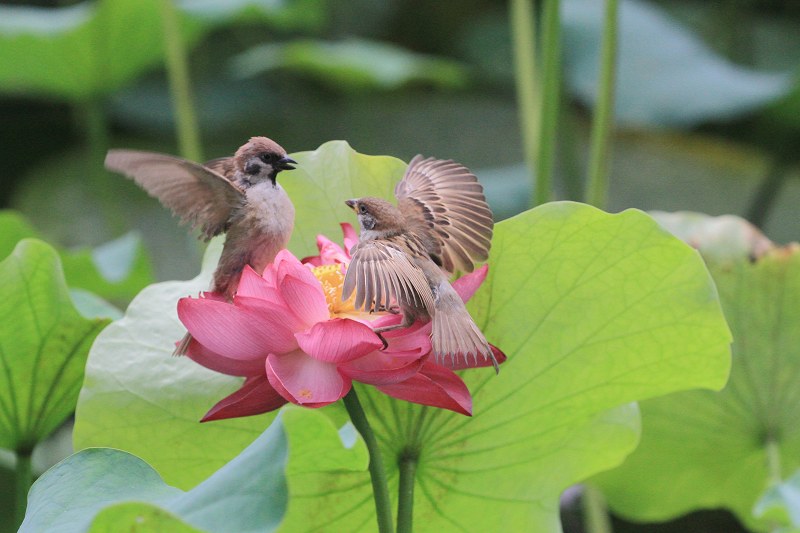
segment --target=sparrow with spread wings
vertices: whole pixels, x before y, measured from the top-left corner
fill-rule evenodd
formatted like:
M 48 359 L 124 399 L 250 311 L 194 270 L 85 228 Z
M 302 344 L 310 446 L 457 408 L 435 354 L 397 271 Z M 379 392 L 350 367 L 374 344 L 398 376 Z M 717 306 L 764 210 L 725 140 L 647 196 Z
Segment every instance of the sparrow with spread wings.
M 450 160 L 439 160 L 418 155 L 410 163 L 403 178 L 395 188 L 397 207 L 382 199 L 369 197 L 347 200 L 346 204 L 356 212 L 361 227 L 359 243 L 351 250 L 352 259 L 347 269 L 343 286 L 342 298 L 346 300 L 355 291 L 355 306 L 371 312 L 398 309 L 404 318 L 400 324 L 374 329 L 386 345 L 381 332 L 410 326 L 417 320 L 432 321 L 431 343 L 434 356 L 438 362 L 460 358 L 477 363 L 479 356 L 491 360 L 497 372 L 498 364 L 486 339 L 469 314 L 463 302 L 448 280 L 455 271 L 472 272 L 475 263 L 488 258 L 493 230 L 492 214 L 477 178 L 465 167 Z
M 224 232 L 227 236 L 219 262 L 213 276 L 212 292 L 222 293 L 228 301 L 233 299 L 243 268 L 247 264 L 260 273 L 288 243 L 293 229 L 295 210 L 285 191 L 276 181 L 278 172 L 294 169 L 294 162 L 280 145 L 265 137 L 253 137 L 236 151 L 234 156 L 212 160 L 203 165 L 170 155 L 141 151 L 117 149 L 108 152 L 105 162 L 107 168 L 131 178 L 149 194 L 157 199 L 193 228 L 199 227 L 205 240 Z M 188 333 L 174 353 L 181 355 L 185 353 L 191 338 Z

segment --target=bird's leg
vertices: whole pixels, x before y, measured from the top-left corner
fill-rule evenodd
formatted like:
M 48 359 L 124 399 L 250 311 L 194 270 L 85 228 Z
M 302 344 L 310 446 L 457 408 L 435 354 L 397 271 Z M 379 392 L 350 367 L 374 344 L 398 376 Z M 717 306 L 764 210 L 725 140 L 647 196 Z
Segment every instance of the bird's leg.
M 400 323 L 395 325 L 385 326 L 373 329 L 373 332 L 379 337 L 383 344 L 382 350 L 388 349 L 388 341 L 383 337 L 382 333 L 408 327 L 412 325 L 414 320 L 411 314 L 405 313 L 407 314 L 403 314 L 403 319 Z

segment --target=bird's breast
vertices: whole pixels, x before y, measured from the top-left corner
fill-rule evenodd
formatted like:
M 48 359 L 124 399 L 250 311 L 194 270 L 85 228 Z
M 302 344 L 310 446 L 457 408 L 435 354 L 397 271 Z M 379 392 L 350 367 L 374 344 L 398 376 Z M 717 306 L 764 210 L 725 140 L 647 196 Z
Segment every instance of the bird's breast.
M 285 191 L 279 185 L 266 182 L 250 187 L 246 193 L 246 201 L 242 211 L 242 225 L 248 228 L 247 233 L 254 237 L 259 235 L 280 237 L 286 235 L 286 242 L 291 233 L 294 223 L 295 210 Z

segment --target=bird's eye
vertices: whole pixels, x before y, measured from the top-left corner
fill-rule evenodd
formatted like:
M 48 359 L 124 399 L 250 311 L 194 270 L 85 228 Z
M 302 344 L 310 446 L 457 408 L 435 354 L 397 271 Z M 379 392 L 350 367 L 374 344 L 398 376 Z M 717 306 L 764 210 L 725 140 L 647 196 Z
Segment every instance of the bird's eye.
M 269 163 L 273 162 L 275 158 L 275 154 L 265 152 L 260 155 L 260 157 L 265 163 Z
M 367 210 L 365 205 L 361 204 L 360 206 L 359 204 L 359 212 L 363 214 L 366 214 Z

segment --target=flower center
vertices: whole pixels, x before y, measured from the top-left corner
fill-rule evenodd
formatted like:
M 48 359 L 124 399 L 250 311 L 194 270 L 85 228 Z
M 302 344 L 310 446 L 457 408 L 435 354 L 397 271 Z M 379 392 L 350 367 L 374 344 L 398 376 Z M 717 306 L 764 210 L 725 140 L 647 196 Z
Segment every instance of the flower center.
M 355 313 L 354 303 L 355 297 L 355 293 L 346 301 L 342 301 L 341 297 L 344 278 L 343 270 L 343 265 L 339 264 L 330 264 L 315 267 L 311 270 L 315 276 L 321 283 L 329 311 L 332 317 L 345 313 Z

